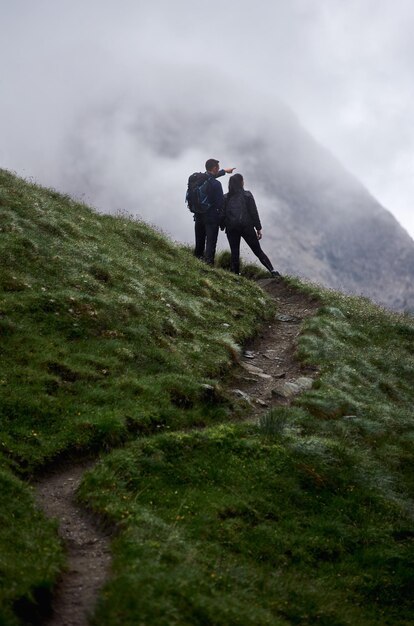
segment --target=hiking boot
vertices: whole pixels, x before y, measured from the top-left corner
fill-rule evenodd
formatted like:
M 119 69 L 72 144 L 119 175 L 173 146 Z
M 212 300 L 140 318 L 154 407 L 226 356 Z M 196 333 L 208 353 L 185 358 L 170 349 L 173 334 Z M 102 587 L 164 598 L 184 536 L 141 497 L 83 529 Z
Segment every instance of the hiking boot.
M 276 270 L 271 270 L 271 273 L 272 277 L 281 277 L 281 274 Z

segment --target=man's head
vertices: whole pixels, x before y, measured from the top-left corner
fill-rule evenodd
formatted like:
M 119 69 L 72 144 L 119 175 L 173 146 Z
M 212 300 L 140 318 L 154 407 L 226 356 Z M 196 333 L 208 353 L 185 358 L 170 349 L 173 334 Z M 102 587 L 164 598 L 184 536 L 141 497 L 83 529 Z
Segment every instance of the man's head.
M 208 159 L 205 164 L 206 171 L 216 176 L 219 171 L 219 161 L 215 159 Z

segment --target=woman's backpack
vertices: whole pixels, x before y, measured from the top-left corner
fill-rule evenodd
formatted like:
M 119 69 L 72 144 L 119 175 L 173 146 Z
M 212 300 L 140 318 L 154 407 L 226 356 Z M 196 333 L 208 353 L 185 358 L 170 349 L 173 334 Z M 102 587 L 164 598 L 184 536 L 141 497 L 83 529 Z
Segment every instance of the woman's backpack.
M 224 212 L 224 226 L 229 229 L 241 229 L 250 224 L 248 208 L 248 197 L 244 191 L 240 191 L 236 193 L 225 197 Z

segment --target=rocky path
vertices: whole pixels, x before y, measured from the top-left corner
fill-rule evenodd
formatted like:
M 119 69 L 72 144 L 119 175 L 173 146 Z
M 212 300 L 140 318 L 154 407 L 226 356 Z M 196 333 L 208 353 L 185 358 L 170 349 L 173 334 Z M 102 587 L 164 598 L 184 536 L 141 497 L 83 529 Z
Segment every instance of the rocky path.
M 280 279 L 265 279 L 258 282 L 275 302 L 277 311 L 273 319 L 264 326 L 260 334 L 245 347 L 241 361 L 241 367 L 235 370 L 231 384 L 234 393 L 249 402 L 253 408 L 253 419 L 273 406 L 288 405 L 295 395 L 311 387 L 313 380 L 317 375 L 317 369 L 301 365 L 294 357 L 301 325 L 305 318 L 315 314 L 319 305 L 309 297 L 287 285 Z
M 75 494 L 84 473 L 93 464 L 81 464 L 67 468 L 58 470 L 39 479 L 34 485 L 38 503 L 48 517 L 60 520 L 59 532 L 67 550 L 67 567 L 57 588 L 52 605 L 52 614 L 49 620 L 44 622 L 44 626 L 88 626 L 88 616 L 93 610 L 97 596 L 108 574 L 110 565 L 110 537 L 98 527 L 93 518 L 76 504 Z
M 88 626 L 88 617 L 93 611 L 99 591 L 103 585 L 110 569 L 110 538 L 100 530 L 92 518 L 76 504 L 75 494 L 83 473 L 93 465 L 81 464 L 59 470 L 38 480 L 35 486 L 38 503 L 47 516 L 60 520 L 60 534 L 66 546 L 68 566 L 57 589 L 52 608 L 54 614 L 43 626 Z M 236 368 L 230 382 L 231 387 L 236 395 L 245 399 L 253 406 L 253 420 L 270 407 L 289 403 L 294 396 L 302 390 L 310 387 L 317 373 L 314 369 L 301 366 L 295 359 L 296 341 L 300 331 L 300 325 L 303 320 L 317 311 L 318 304 L 305 295 L 286 285 L 283 280 L 267 279 L 258 282 L 275 301 L 278 310 L 272 321 L 267 323 L 260 334 L 245 347 L 240 367 Z

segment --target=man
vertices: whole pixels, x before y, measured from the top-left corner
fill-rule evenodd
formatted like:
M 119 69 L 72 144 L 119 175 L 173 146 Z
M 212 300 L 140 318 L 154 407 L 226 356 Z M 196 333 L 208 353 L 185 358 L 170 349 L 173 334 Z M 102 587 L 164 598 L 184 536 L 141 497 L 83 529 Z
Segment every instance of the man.
M 216 179 L 226 174 L 231 174 L 235 168 L 219 169 L 219 160 L 213 159 L 208 159 L 205 164 L 206 172 L 209 177 L 209 182 L 207 194 L 209 205 L 209 209 L 204 213 L 194 213 L 195 227 L 195 248 L 194 253 L 197 258 L 203 258 L 206 263 L 210 265 L 214 265 L 214 261 L 217 241 L 220 221 L 223 207 L 223 201 L 224 197 L 221 183 Z

